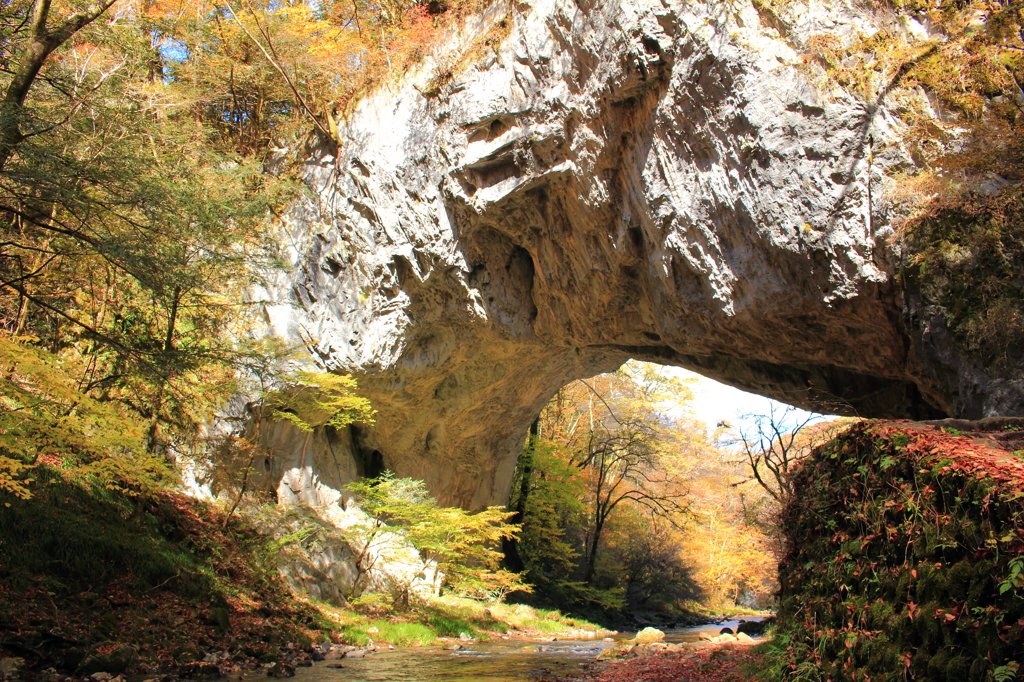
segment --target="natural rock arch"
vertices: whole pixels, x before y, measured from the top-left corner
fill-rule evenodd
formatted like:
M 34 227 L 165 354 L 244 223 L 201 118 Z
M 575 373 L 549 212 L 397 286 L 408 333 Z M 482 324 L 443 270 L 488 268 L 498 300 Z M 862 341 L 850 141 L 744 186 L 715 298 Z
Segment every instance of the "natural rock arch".
M 730 384 L 798 405 L 867 416 L 909 417 L 976 416 L 1020 408 L 1021 383 L 989 377 L 956 351 L 932 310 L 897 287 L 886 170 L 911 163 L 899 145 L 897 123 L 888 112 L 842 92 L 819 93 L 810 83 L 818 77 L 798 49 L 814 33 L 864 30 L 869 21 L 836 2 L 779 19 L 759 4 L 540 0 L 529 5 L 496 5 L 451 39 L 444 65 L 429 61 L 420 71 L 365 98 L 340 128 L 341 145 L 322 144 L 310 150 L 305 176 L 316 197 L 297 203 L 287 216 L 285 248 L 295 267 L 266 291 L 272 333 L 308 344 L 323 368 L 354 373 L 378 412 L 377 423 L 342 434 L 318 434 L 299 450 L 287 429 L 272 430 L 279 471 L 289 471 L 296 496 L 322 502 L 372 456 L 401 475 L 424 479 L 443 502 L 475 507 L 505 499 L 519 448 L 529 424 L 554 392 L 569 381 L 613 369 L 629 357 L 685 367 Z M 480 40 L 500 21 L 511 22 L 511 32 L 496 52 L 479 51 Z M 438 73 L 467 54 L 479 55 L 437 92 Z

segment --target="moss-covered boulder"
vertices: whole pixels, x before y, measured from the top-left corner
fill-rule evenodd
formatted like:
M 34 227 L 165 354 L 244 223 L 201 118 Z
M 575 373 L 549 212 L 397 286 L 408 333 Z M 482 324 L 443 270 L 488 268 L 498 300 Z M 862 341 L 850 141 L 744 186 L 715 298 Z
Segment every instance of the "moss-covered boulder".
M 832 680 L 997 681 L 1010 678 L 1024 655 L 1024 419 L 955 423 L 862 422 L 815 451 L 794 477 L 795 500 L 783 511 L 783 525 L 790 547 L 780 567 L 781 586 L 778 636 L 786 641 L 791 668 Z

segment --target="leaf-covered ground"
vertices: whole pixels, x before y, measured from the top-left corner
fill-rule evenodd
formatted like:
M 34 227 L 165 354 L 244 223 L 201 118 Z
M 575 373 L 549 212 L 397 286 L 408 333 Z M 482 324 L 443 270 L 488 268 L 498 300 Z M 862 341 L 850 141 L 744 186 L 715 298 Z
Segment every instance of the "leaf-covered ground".
M 0 654 L 24 658 L 30 670 L 51 667 L 72 673 L 84 657 L 125 643 L 138 649 L 140 671 L 164 670 L 199 659 L 209 650 L 238 649 L 238 662 L 278 652 L 290 643 L 299 648 L 330 635 L 316 610 L 291 596 L 274 568 L 272 545 L 238 517 L 225 524 L 224 513 L 195 499 L 168 492 L 130 496 L 66 478 L 60 471 L 37 468 L 29 499 L 0 504 Z
M 363 606 L 360 612 L 307 602 L 291 593 L 276 569 L 284 544 L 264 534 L 237 514 L 228 519 L 219 507 L 173 492 L 126 494 L 81 479 L 56 465 L 36 467 L 28 500 L 0 494 L 0 658 L 23 658 L 30 681 L 53 668 L 47 682 L 62 682 L 69 676 L 79 679 L 87 673 L 81 661 L 131 647 L 137 654 L 127 671 L 138 673 L 168 673 L 205 658 L 226 674 L 256 669 L 279 661 L 299 666 L 316 656 L 310 645 L 326 641 L 365 647 L 370 638 L 379 643 L 428 645 L 441 636 L 548 635 L 598 629 L 591 623 L 522 605 L 491 604 L 445 596 L 400 612 L 378 603 Z
M 599 662 L 596 668 L 583 677 L 557 678 L 550 682 L 740 682 L 748 679 L 745 670 L 755 659 L 753 648 L 757 643 L 730 642 L 717 644 L 705 644 L 690 651 L 658 653 L 622 661 Z

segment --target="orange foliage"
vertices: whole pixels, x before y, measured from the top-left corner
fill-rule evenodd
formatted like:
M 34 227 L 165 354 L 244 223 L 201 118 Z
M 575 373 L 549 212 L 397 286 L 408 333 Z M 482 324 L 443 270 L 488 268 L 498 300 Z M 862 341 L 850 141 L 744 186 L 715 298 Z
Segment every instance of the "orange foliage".
M 222 139 L 244 154 L 261 153 L 275 140 L 286 140 L 316 127 L 324 136 L 336 136 L 335 123 L 362 94 L 379 83 L 396 79 L 427 57 L 438 39 L 469 13 L 483 8 L 482 0 L 458 0 L 453 2 L 422 4 L 399 0 L 365 3 L 354 0 L 343 2 L 260 2 L 256 0 L 207 0 L 186 6 L 178 0 L 137 0 L 136 5 L 126 5 L 121 12 L 142 13 L 152 24 L 160 43 L 169 85 L 182 85 L 175 92 L 181 103 L 221 131 Z

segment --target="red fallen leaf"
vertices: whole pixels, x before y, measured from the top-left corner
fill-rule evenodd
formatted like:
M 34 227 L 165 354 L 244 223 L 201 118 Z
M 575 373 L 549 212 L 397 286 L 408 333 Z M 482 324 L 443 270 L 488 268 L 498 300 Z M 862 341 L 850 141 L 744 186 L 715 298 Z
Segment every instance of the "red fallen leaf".
M 950 613 L 951 614 L 945 614 L 945 619 L 948 623 L 949 622 L 956 620 L 956 616 L 955 615 Z

